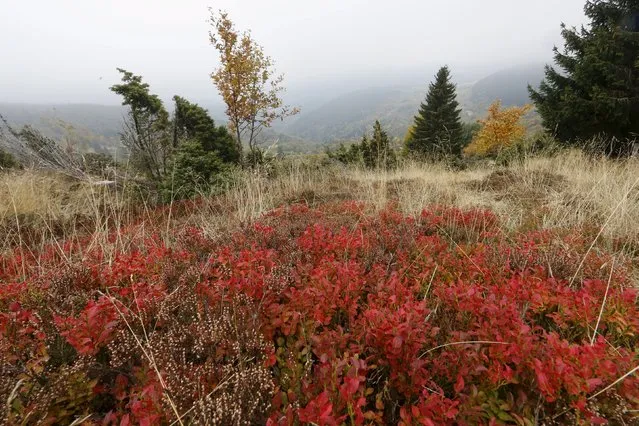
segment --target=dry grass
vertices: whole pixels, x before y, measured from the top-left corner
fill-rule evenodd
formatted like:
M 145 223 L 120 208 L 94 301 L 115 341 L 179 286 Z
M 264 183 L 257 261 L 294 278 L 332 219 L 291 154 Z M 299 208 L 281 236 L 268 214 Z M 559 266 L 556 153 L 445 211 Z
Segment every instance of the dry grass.
M 392 202 L 404 213 L 417 216 L 428 205 L 488 208 L 498 215 L 505 230 L 515 232 L 520 230 L 554 228 L 591 229 L 605 244 L 620 244 L 611 248 L 638 260 L 639 249 L 639 160 L 616 161 L 590 158 L 579 152 L 566 152 L 555 157 L 528 159 L 522 163 L 505 167 L 486 164 L 462 171 L 451 170 L 442 164 L 423 164 L 407 162 L 393 171 L 376 171 L 294 162 L 282 166 L 273 178 L 257 173 L 243 172 L 222 196 L 205 197 L 184 215 L 177 206 L 167 206 L 161 216 L 168 235 L 170 227 L 183 223 L 200 227 L 210 236 L 224 238 L 228 230 L 249 222 L 280 205 L 301 202 L 312 205 L 349 200 L 362 202 L 372 210 L 381 210 Z M 115 240 L 108 236 L 121 227 L 135 223 L 144 234 L 144 221 L 158 220 L 152 208 L 130 199 L 130 191 L 98 187 L 64 177 L 27 170 L 0 175 L 0 252 L 17 249 L 36 252 L 47 243 L 89 238 L 88 247 L 99 245 L 107 260 L 115 252 L 127 249 L 127 243 L 117 230 Z M 598 330 L 595 326 L 592 342 Z M 634 373 L 636 368 L 620 379 Z M 605 308 L 605 297 L 600 312 Z
M 396 202 L 400 210 L 408 214 L 417 214 L 426 206 L 434 204 L 454 205 L 462 208 L 477 207 L 489 208 L 499 215 L 505 227 L 511 230 L 534 227 L 543 228 L 601 226 L 610 218 L 603 232 L 603 236 L 636 240 L 639 234 L 639 191 L 636 180 L 639 175 L 639 159 L 616 161 L 605 159 L 592 159 L 575 150 L 552 158 L 530 158 L 523 163 L 504 167 L 486 165 L 468 170 L 458 171 L 451 170 L 440 164 L 406 163 L 397 170 L 386 172 L 355 169 L 292 167 L 272 180 L 254 175 L 249 176 L 228 192 L 224 205 L 231 205 L 230 214 L 240 221 L 250 220 L 281 204 L 303 200 L 311 204 L 348 199 L 364 202 L 377 209 L 382 209 L 390 202 Z
M 102 244 L 106 241 L 109 230 L 115 229 L 139 216 L 139 204 L 130 202 L 131 198 L 126 189 L 116 189 L 99 186 L 62 175 L 31 170 L 22 171 L 0 174 L 0 254 L 15 249 L 39 253 L 41 248 L 53 242 L 60 245 L 62 241 L 73 241 L 85 237 L 93 239 L 90 244 Z
M 12 220 L 16 215 L 21 217 L 28 216 L 64 220 L 76 215 L 90 213 L 89 199 L 79 190 L 80 184 L 60 175 L 41 173 L 32 170 L 13 172 L 0 176 L 0 221 Z
M 639 230 L 634 226 L 639 218 L 639 189 L 634 187 L 639 176 L 639 160 L 633 159 L 621 162 L 602 159 L 590 159 L 578 152 L 568 152 L 553 158 L 531 158 L 521 164 L 504 167 L 484 167 L 462 171 L 450 171 L 439 165 L 410 164 L 394 172 L 382 173 L 360 171 L 350 172 L 351 178 L 360 184 L 358 199 L 370 202 L 379 207 L 394 199 L 403 211 L 410 214 L 418 213 L 426 204 L 444 204 L 462 207 L 486 207 L 497 213 L 507 228 L 513 230 L 530 225 L 530 221 L 538 221 L 541 228 L 593 226 L 603 225 L 616 207 L 621 204 L 603 232 L 607 236 L 637 238 Z
M 622 240 L 626 247 L 639 248 L 639 190 L 636 186 L 639 175 L 639 159 L 620 161 L 590 158 L 579 152 L 572 151 L 550 158 L 529 158 L 524 163 L 503 167 L 486 164 L 462 171 L 451 170 L 440 164 L 423 164 L 407 162 L 396 170 L 385 172 L 346 168 L 296 161 L 282 165 L 275 178 L 269 178 L 257 173 L 243 173 L 223 196 L 206 198 L 189 217 L 172 216 L 171 220 L 203 227 L 207 233 L 223 235 L 227 229 L 247 222 L 280 205 L 299 202 L 315 205 L 327 202 L 346 200 L 362 201 L 373 209 L 382 209 L 390 202 L 395 202 L 400 210 L 408 214 L 418 214 L 426 206 L 436 204 L 450 205 L 463 208 L 476 207 L 489 208 L 499 216 L 505 228 L 512 231 L 541 228 L 589 227 L 601 231 L 602 240 Z M 42 239 L 72 235 L 81 228 L 86 233 L 105 232 L 109 224 L 124 223 L 133 215 L 122 194 L 56 176 L 27 171 L 0 176 L 0 224 L 41 229 Z M 19 233 L 6 233 L 0 247 L 16 246 Z M 55 232 L 64 227 L 64 235 Z

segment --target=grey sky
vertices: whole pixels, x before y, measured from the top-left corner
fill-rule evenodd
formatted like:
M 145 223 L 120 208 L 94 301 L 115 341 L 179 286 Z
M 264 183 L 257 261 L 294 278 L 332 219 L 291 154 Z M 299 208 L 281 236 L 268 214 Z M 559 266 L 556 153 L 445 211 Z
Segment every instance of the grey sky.
M 108 92 L 108 87 L 119 80 L 115 67 L 122 67 L 144 76 L 154 91 L 166 99 L 177 93 L 197 101 L 213 100 L 217 94 L 207 75 L 216 66 L 217 54 L 208 42 L 208 6 L 227 10 L 239 29 L 251 29 L 254 37 L 276 61 L 278 70 L 285 73 L 287 85 L 294 91 L 332 81 L 399 84 L 406 72 L 430 71 L 434 64 L 450 64 L 454 67 L 493 70 L 506 66 L 549 59 L 553 45 L 561 42 L 559 23 L 578 25 L 583 23 L 583 0 L 309 0 L 152 0 L 0 0 L 1 21 L 0 28 L 0 102 L 85 102 L 117 104 L 119 99 Z M 431 76 L 423 75 L 424 83 Z

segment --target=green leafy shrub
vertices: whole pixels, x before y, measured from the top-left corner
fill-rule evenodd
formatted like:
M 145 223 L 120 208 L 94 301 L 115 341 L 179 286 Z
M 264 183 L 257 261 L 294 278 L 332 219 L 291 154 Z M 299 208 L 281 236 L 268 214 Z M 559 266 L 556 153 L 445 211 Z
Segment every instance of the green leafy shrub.
M 181 144 L 174 157 L 172 173 L 166 177 L 163 183 L 163 196 L 165 200 L 188 198 L 204 193 L 215 192 L 215 188 L 221 188 L 232 168 L 220 159 L 215 151 L 206 151 L 198 141 L 188 141 Z

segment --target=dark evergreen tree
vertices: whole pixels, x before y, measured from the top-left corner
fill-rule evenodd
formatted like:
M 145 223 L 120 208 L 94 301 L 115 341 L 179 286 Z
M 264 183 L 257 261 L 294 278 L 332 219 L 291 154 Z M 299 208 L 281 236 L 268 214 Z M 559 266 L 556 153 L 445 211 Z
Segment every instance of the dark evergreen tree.
M 123 97 L 123 105 L 129 106 L 128 120 L 124 124 L 124 129 L 121 135 L 122 142 L 130 150 L 133 162 L 141 171 L 154 180 L 160 180 L 165 176 L 170 166 L 170 159 L 174 148 L 171 144 L 169 115 L 158 96 L 150 93 L 148 84 L 142 82 L 142 77 L 118 68 L 118 70 L 122 75 L 122 84 L 112 86 L 110 90 Z
M 367 135 L 364 135 L 360 144 L 361 160 L 366 168 L 374 168 L 375 164 L 373 153 L 372 145 L 369 141 Z
M 391 149 L 389 139 L 387 133 L 383 130 L 379 121 L 376 121 L 374 125 L 372 138 L 368 141 L 367 145 L 365 161 L 366 166 L 370 168 L 389 168 L 395 166 L 395 158 L 394 151 Z M 364 140 L 361 144 L 364 145 Z
M 562 34 L 565 41 L 563 53 L 556 48 L 554 57 L 559 70 L 547 65 L 545 79 L 537 90 L 529 86 L 530 96 L 543 120 L 545 128 L 565 143 L 583 143 L 596 136 L 604 136 L 612 141 L 606 148 L 608 154 L 619 155 L 628 150 L 630 140 L 634 139 L 639 131 L 639 0 L 587 0 L 584 13 L 590 20 L 590 26 L 579 29 L 568 28 L 562 23 Z
M 229 169 L 229 164 L 240 164 L 240 153 L 234 139 L 225 127 L 218 127 L 205 109 L 179 96 L 174 96 L 175 108 L 172 124 L 173 128 L 173 144 L 175 151 L 172 161 L 173 167 L 171 175 L 167 177 L 164 185 L 167 194 L 174 199 L 194 196 L 200 193 L 206 193 L 212 187 L 218 186 L 223 176 Z
M 216 187 L 223 180 L 221 176 L 229 170 L 228 163 L 223 162 L 218 156 L 216 151 L 211 151 L 205 150 L 200 142 L 196 140 L 187 140 L 182 142 L 176 151 L 173 160 L 173 169 L 171 175 L 166 177 L 164 184 L 165 197 L 168 202 L 168 200 L 192 197 L 201 193 L 207 193 L 212 187 Z
M 449 69 L 446 65 L 440 69 L 436 76 L 435 82 L 430 84 L 426 100 L 421 105 L 415 121 L 411 137 L 406 141 L 408 151 L 421 154 L 450 155 L 460 155 L 462 148 L 462 137 L 461 110 L 456 99 L 456 86 L 452 83 Z
M 225 127 L 218 127 L 205 109 L 179 96 L 174 96 L 175 108 L 174 115 L 171 120 L 159 96 L 150 93 L 149 85 L 143 82 L 142 77 L 121 69 L 117 69 L 122 73 L 122 84 L 114 85 L 110 90 L 122 96 L 124 105 L 128 105 L 130 109 L 122 137 L 123 143 L 130 149 L 134 163 L 154 181 L 163 185 L 170 197 L 181 197 L 193 195 L 203 189 L 204 185 L 213 185 L 222 170 L 227 171 L 229 163 L 240 163 L 240 153 L 237 145 Z
M 395 153 L 390 145 L 390 141 L 387 134 L 383 129 L 379 121 L 376 121 L 373 128 L 373 136 L 370 138 L 365 134 L 359 144 L 355 143 L 347 148 L 343 144 L 334 152 L 329 151 L 328 156 L 345 164 L 359 163 L 370 169 L 385 169 L 394 167 L 396 164 L 396 158 Z
M 0 148 L 0 171 L 13 168 L 18 167 L 19 163 L 16 160 L 13 155 L 8 152 L 4 151 Z
M 334 159 L 344 164 L 352 164 L 357 163 L 362 161 L 361 145 L 356 143 L 355 143 L 347 147 L 343 143 L 334 151 L 328 150 L 327 154 L 329 158 Z
M 205 109 L 179 96 L 174 96 L 175 108 L 173 123 L 173 144 L 176 148 L 181 141 L 187 140 L 196 141 L 200 143 L 204 151 L 211 152 L 215 152 L 220 160 L 229 163 L 238 163 L 240 160 L 240 153 L 236 144 L 226 127 L 221 126 L 217 127 L 214 121 Z

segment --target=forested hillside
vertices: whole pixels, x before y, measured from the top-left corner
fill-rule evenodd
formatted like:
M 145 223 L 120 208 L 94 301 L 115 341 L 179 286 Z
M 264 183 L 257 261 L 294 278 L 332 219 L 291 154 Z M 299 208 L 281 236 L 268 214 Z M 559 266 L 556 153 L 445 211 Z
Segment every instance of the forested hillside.
M 29 124 L 47 136 L 59 141 L 69 141 L 79 150 L 90 152 L 96 152 L 115 153 L 118 149 L 122 149 L 119 139 L 123 118 L 127 110 L 121 106 L 117 106 L 90 104 L 27 104 L 5 103 L 0 102 L 0 113 L 8 122 L 17 127 Z
M 275 127 L 264 132 L 262 140 L 265 146 L 277 144 L 276 153 L 301 153 L 321 150 L 324 145 L 334 142 L 358 139 L 378 118 L 392 138 L 403 138 L 424 95 L 429 76 L 425 75 L 423 86 L 403 86 L 375 87 L 342 94 L 336 93 L 333 99 L 314 109 L 302 111 L 299 116 L 282 125 L 275 123 Z M 123 117 L 126 111 L 123 107 L 99 105 L 49 105 L 0 103 L 0 114 L 16 125 L 30 124 L 55 139 L 69 137 L 76 142 L 79 148 L 97 152 L 112 151 L 120 146 L 118 134 L 121 130 Z M 469 122 L 475 121 L 485 113 L 492 100 L 501 99 L 506 106 L 523 104 L 529 102 L 527 84 L 537 84 L 543 77 L 543 65 L 538 64 L 502 70 L 474 83 L 458 83 L 457 96 L 463 111 L 462 118 Z M 223 109 L 217 105 L 207 109 L 218 112 Z M 224 117 L 213 117 L 221 123 Z

